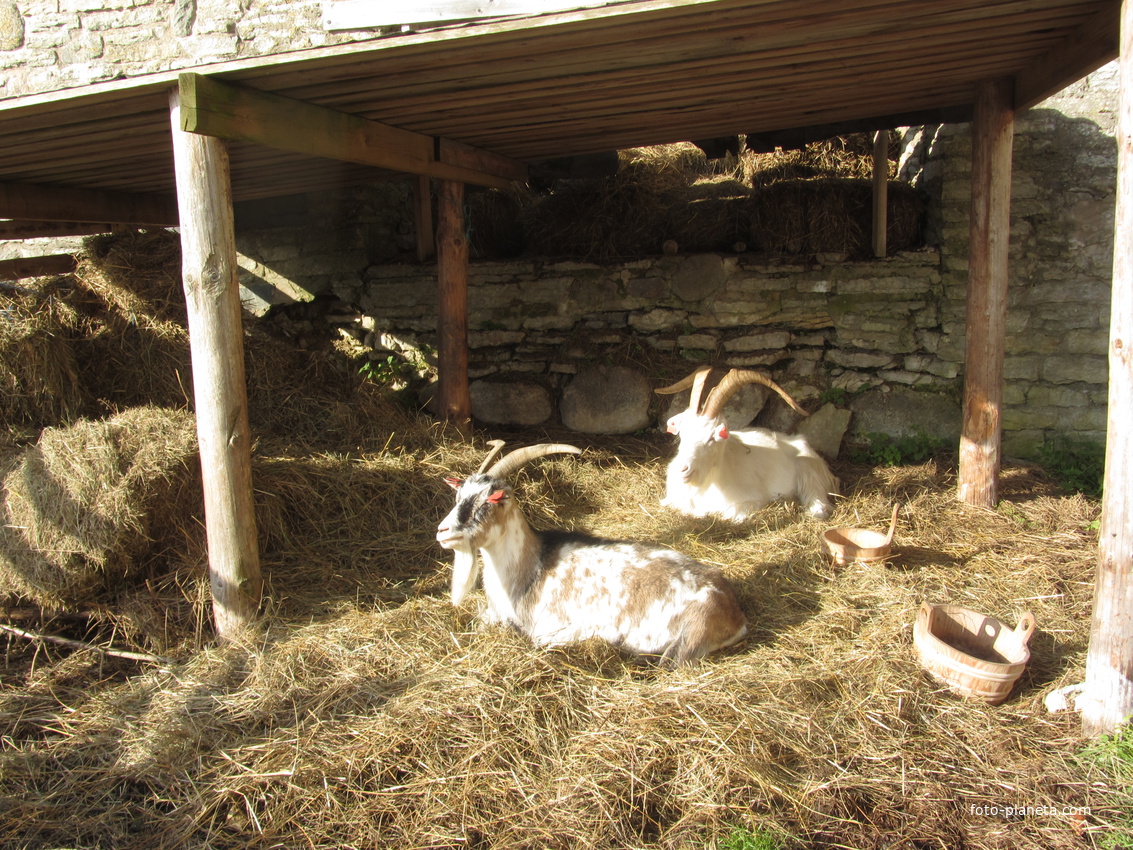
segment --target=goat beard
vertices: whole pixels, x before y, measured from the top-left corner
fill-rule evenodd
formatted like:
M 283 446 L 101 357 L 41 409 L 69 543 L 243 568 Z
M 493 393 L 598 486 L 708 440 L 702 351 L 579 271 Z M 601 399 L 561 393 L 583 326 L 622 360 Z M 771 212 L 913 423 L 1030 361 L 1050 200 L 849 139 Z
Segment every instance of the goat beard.
M 459 606 L 474 586 L 479 574 L 479 565 L 476 551 L 469 547 L 453 547 L 454 560 L 451 591 L 451 598 L 453 606 Z

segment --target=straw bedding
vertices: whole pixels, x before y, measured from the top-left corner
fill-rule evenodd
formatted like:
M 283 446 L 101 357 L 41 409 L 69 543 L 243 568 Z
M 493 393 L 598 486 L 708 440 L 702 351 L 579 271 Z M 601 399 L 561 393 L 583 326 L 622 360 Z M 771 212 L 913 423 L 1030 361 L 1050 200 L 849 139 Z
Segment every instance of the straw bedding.
M 955 502 L 953 475 L 944 461 L 893 469 L 840 468 L 848 487 L 831 522 L 883 528 L 893 501 L 902 503 L 895 557 L 887 564 L 835 568 L 819 547 L 821 526 L 791 506 L 776 506 L 738 528 L 680 517 L 658 507 L 665 437 L 590 444 L 580 459 L 546 459 L 518 476 L 521 497 L 533 524 L 583 526 L 606 534 L 656 539 L 720 566 L 736 584 L 754 628 L 747 642 L 689 669 L 668 672 L 629 662 L 601 643 L 539 651 L 514 632 L 476 629 L 475 606 L 453 611 L 447 599 L 447 558 L 431 536 L 451 497 L 440 476 L 473 471 L 482 449 L 422 421 L 435 445 L 307 459 L 257 456 L 257 490 L 264 503 L 262 538 L 271 596 L 262 629 L 242 643 L 217 646 L 186 633 L 166 666 L 140 665 L 87 653 L 11 646 L 0 702 L 8 744 L 0 759 L 10 847 L 707 847 L 736 828 L 779 830 L 812 847 L 1081 847 L 1076 821 L 1062 815 L 1013 820 L 971 814 L 972 806 L 1090 806 L 1095 825 L 1114 813 L 1075 760 L 1077 718 L 1045 713 L 1040 699 L 1052 687 L 1081 679 L 1088 628 L 1097 505 L 1083 497 L 1060 495 L 1037 469 L 1007 469 L 1001 510 L 979 510 Z M 921 599 L 958 602 L 1011 621 L 1027 609 L 1038 618 L 1032 661 L 1012 698 L 994 709 L 944 692 L 917 666 L 910 628 Z M 348 518 L 369 511 L 352 532 Z

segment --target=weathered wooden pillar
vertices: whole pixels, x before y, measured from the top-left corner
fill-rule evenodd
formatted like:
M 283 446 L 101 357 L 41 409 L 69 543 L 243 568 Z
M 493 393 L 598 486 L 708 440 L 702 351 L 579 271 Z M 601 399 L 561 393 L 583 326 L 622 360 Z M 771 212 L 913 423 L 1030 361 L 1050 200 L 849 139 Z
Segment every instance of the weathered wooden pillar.
M 468 250 L 464 214 L 464 184 L 456 181 L 440 180 L 438 187 L 437 232 L 439 372 L 439 410 L 441 417 L 463 428 L 471 421 L 471 408 L 468 381 Z
M 959 464 L 959 498 L 968 504 L 991 507 L 998 502 L 998 478 L 1000 469 L 1001 427 L 1006 321 L 1013 122 L 1013 80 L 999 77 L 979 84 L 972 128 L 972 189 L 966 331 L 965 377 Z
M 873 213 L 872 220 L 874 257 L 884 258 L 887 254 L 887 235 L 888 213 L 887 206 L 889 158 L 888 160 L 889 130 L 881 130 L 876 132 L 874 139 L 873 158 Z
M 1118 161 L 1110 334 L 1107 442 L 1098 561 L 1084 690 L 1079 701 L 1083 735 L 1092 736 L 1111 733 L 1133 714 L 1133 518 L 1133 318 L 1133 1 L 1122 3 L 1120 34 L 1120 101 L 1117 133 Z
M 182 270 L 190 339 L 196 420 L 202 472 L 211 587 L 216 628 L 220 638 L 231 638 L 256 618 L 261 598 L 262 584 L 254 513 L 242 328 L 228 154 L 225 141 L 182 131 L 179 93 L 175 90 L 171 96 L 171 119 L 182 250 Z

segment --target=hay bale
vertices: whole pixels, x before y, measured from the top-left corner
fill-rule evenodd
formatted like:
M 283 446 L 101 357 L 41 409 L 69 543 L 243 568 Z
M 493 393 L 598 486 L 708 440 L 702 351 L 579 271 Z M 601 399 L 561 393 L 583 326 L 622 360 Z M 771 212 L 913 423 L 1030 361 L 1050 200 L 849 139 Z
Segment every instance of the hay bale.
M 872 256 L 872 183 L 866 180 L 838 178 L 821 178 L 810 180 L 785 180 L 760 188 L 752 197 L 750 241 L 764 251 L 788 254 L 842 253 L 855 257 Z M 887 244 L 890 252 L 908 249 L 921 245 L 925 204 L 920 192 L 905 184 L 890 182 L 888 190 L 888 211 Z
M 72 340 L 83 324 L 82 318 L 66 298 L 70 290 L 67 277 L 46 281 L 39 289 L 10 286 L 0 289 L 0 425 L 8 429 L 19 426 L 41 427 L 65 421 L 79 414 L 81 403 L 81 387 Z
M 23 597 L 46 607 L 71 607 L 88 600 L 95 590 L 122 582 L 136 567 L 136 560 L 150 540 L 152 531 L 183 511 L 170 494 L 178 489 L 178 479 L 193 472 L 196 441 L 193 417 L 187 412 L 150 406 L 130 410 L 108 420 L 81 420 L 66 428 L 46 428 L 36 444 L 25 449 L 4 478 L 5 524 L 0 540 L 0 593 Z

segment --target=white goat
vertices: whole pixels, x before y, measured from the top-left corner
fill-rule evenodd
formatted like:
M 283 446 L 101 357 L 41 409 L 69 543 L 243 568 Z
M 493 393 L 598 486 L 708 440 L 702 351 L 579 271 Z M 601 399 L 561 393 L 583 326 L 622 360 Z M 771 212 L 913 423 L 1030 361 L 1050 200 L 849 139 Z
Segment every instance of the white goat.
M 837 492 L 838 483 L 825 461 L 813 450 L 802 436 L 792 436 L 761 428 L 728 429 L 721 412 L 730 397 L 745 383 L 761 383 L 779 393 L 795 410 L 806 415 L 790 396 L 768 377 L 753 371 L 732 369 L 709 394 L 702 411 L 698 403 L 711 367 L 701 367 L 678 383 L 655 391 L 666 395 L 691 387 L 690 407 L 667 420 L 667 431 L 680 437 L 677 452 L 667 468 L 666 491 L 661 504 L 693 516 L 716 515 L 739 522 L 777 500 L 798 500 L 813 517 L 826 518 L 831 510 L 831 496 Z
M 541 645 L 563 644 L 598 637 L 636 656 L 658 656 L 666 667 L 689 663 L 713 651 L 742 640 L 748 628 L 734 591 L 719 571 L 678 552 L 638 542 L 609 540 L 567 530 L 533 531 L 516 503 L 507 478 L 532 459 L 554 453 L 579 453 L 579 448 L 561 444 L 542 444 L 512 451 L 484 473 L 495 452 L 489 455 L 477 473 L 465 480 L 445 479 L 456 491 L 456 505 L 438 526 L 437 539 L 441 546 L 454 552 L 452 603 L 459 606 L 474 585 L 478 574 L 477 550 L 483 562 L 483 582 L 487 601 L 484 622 L 510 624 Z

